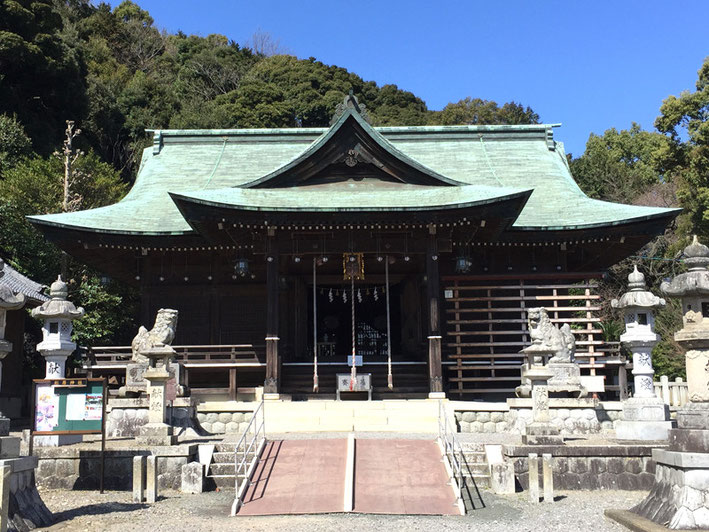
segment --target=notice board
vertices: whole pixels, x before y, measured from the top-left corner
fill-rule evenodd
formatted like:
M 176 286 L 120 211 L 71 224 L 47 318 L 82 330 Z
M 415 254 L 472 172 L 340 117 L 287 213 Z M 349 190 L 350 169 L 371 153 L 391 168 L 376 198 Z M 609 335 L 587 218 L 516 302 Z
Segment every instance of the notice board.
M 102 432 L 105 409 L 106 392 L 104 379 L 84 379 L 67 379 L 35 380 L 34 400 L 35 404 L 33 433 L 37 435 L 48 435 L 62 433 L 90 434 Z

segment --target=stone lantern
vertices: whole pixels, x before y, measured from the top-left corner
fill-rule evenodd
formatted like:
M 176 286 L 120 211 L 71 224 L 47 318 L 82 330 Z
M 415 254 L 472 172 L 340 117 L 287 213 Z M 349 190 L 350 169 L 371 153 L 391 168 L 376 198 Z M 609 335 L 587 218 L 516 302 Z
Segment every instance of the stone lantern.
M 7 311 L 19 309 L 25 305 L 25 299 L 24 295 L 20 294 L 15 295 L 10 289 L 3 285 L 0 285 L 0 384 L 2 381 L 2 361 L 12 350 L 13 346 L 11 342 L 5 340 L 5 332 Z M 9 435 L 10 420 L 0 411 L 0 437 L 5 437 Z M 3 277 L 4 262 L 0 259 L 0 277 Z M 0 441 L 0 457 L 4 456 L 2 448 L 2 444 Z
M 693 242 L 683 250 L 688 271 L 678 275 L 669 282 L 662 283 L 661 290 L 665 296 L 682 299 L 683 328 L 675 334 L 675 340 L 686 350 L 685 359 L 690 402 L 677 412 L 677 428 L 669 430 L 669 449 L 653 449 L 652 457 L 656 464 L 655 481 L 648 497 L 637 506 L 632 511 L 657 523 L 665 524 L 671 529 L 709 529 L 709 259 L 709 248 L 699 243 L 695 235 Z
M 68 288 L 60 275 L 50 288 L 50 299 L 37 308 L 32 310 L 32 317 L 44 320 L 43 329 L 43 341 L 38 344 L 37 349 L 46 360 L 46 379 L 60 379 L 65 377 L 65 366 L 67 357 L 76 349 L 76 344 L 71 340 L 72 322 L 83 317 L 84 309 L 80 307 L 76 308 L 74 304 L 67 300 Z
M 611 302 L 612 307 L 624 311 L 625 331 L 620 338 L 622 344 L 631 351 L 633 362 L 634 392 L 633 397 L 623 402 L 624 420 L 620 422 L 616 428 L 616 438 L 626 440 L 665 440 L 671 427 L 668 408 L 655 394 L 653 378 L 654 372 L 650 353 L 660 338 L 654 331 L 655 309 L 665 306 L 665 300 L 656 296 L 647 290 L 644 276 L 635 266 L 633 271 L 628 277 L 628 291 L 618 299 Z

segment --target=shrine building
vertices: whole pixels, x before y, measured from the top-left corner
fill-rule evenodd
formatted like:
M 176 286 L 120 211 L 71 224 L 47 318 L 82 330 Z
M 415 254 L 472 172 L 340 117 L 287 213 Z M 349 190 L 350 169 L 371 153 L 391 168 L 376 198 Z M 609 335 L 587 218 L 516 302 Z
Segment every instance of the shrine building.
M 310 397 L 316 373 L 319 394 L 335 394 L 335 377 L 357 362 L 359 371 L 372 374 L 375 397 L 447 396 L 454 399 L 509 398 L 520 381 L 521 348 L 529 344 L 525 308 L 543 306 L 555 324 L 570 323 L 583 373 L 609 394 L 622 385 L 625 359 L 602 339 L 596 283 L 608 267 L 632 254 L 663 230 L 680 210 L 611 203 L 588 198 L 573 180 L 562 144 L 553 138 L 554 125 L 372 127 L 355 98 L 348 96 L 328 128 L 201 130 L 153 130 L 153 146 L 144 150 L 136 182 L 124 199 L 110 206 L 70 213 L 33 216 L 29 220 L 64 251 L 118 280 L 140 286 L 142 324 L 149 328 L 159 307 L 180 310 L 175 347 L 187 368 L 193 393 L 236 396 L 238 388 L 265 385 L 266 392 Z M 106 372 L 129 356 L 130 348 L 95 349 L 93 364 Z

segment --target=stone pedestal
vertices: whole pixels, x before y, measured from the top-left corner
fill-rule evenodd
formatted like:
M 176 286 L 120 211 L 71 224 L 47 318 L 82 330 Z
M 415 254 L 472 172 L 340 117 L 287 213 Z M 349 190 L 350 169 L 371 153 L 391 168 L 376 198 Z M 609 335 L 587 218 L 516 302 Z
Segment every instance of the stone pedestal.
M 586 397 L 587 392 L 580 379 L 580 367 L 574 362 L 549 362 L 546 366 L 552 375 L 548 382 L 549 393 L 567 393 L 573 397 L 578 398 Z
M 616 437 L 621 440 L 633 440 L 652 441 L 667 440 L 669 431 L 672 427 L 672 423 L 669 419 L 669 408 L 658 397 L 647 398 L 639 397 L 632 397 L 623 402 L 623 421 L 618 422 L 616 429 Z
M 562 438 L 559 429 L 552 424 L 549 413 L 549 391 L 547 383 L 553 375 L 545 366 L 534 366 L 525 373 L 531 382 L 531 392 L 533 404 L 533 421 L 525 427 L 525 433 L 522 437 L 523 444 L 536 445 L 555 445 L 564 443 Z
M 148 393 L 148 382 L 144 376 L 149 367 L 147 363 L 142 363 L 137 362 L 127 364 L 126 369 L 126 385 L 119 388 L 118 395 L 121 397 L 136 397 L 142 394 Z M 173 381 L 174 383 L 177 397 L 185 397 L 189 396 L 189 388 L 183 384 L 185 381 L 185 372 L 182 364 L 171 360 L 167 367 L 167 371 L 170 375 L 168 382 Z M 162 366 L 158 363 L 157 367 Z
M 175 444 L 177 439 L 173 432 L 173 427 L 166 423 L 166 384 L 170 377 L 170 373 L 164 369 L 169 364 L 169 360 L 174 354 L 174 350 L 168 346 L 152 348 L 140 354 L 150 358 L 150 368 L 144 373 L 144 377 L 149 383 L 149 400 L 148 423 L 141 428 L 137 441 L 142 444 L 154 446 L 169 445 Z M 158 359 L 164 360 L 164 365 L 160 367 L 155 367 Z

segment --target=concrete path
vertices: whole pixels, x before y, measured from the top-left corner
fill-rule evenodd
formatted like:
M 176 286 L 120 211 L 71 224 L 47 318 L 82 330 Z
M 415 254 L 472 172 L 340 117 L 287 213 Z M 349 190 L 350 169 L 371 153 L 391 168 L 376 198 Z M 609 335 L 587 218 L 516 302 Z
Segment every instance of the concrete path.
M 441 460 L 441 450 L 435 441 L 407 440 L 369 440 L 356 440 L 355 483 L 354 512 L 366 513 L 424 515 L 459 515 L 458 507 L 444 466 Z
M 272 441 L 268 442 L 253 478 L 253 482 L 246 494 L 243 506 L 237 515 L 270 515 L 343 512 L 343 504 L 346 451 L 346 439 L 329 439 L 327 440 L 302 440 Z

